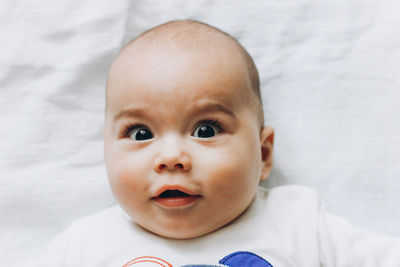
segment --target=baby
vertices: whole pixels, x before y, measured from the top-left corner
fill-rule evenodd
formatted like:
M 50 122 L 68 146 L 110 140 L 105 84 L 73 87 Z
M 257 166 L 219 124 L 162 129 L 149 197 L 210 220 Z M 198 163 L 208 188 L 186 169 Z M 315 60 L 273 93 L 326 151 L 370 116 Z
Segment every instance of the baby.
M 299 186 L 286 186 L 268 190 L 258 186 L 260 180 L 266 179 L 271 170 L 274 133 L 273 128 L 264 125 L 262 102 L 260 97 L 258 73 L 253 61 L 244 48 L 231 36 L 211 26 L 196 21 L 172 21 L 149 30 L 130 42 L 117 57 L 111 66 L 106 88 L 106 119 L 104 135 L 105 161 L 111 187 L 119 204 L 93 216 L 77 221 L 53 241 L 47 254 L 37 266 L 197 266 L 269 266 L 282 267 L 339 266 L 366 267 L 371 266 L 400 267 L 400 244 L 398 240 L 373 234 L 363 230 L 354 229 L 342 219 L 327 213 L 321 206 L 317 194 L 307 188 Z

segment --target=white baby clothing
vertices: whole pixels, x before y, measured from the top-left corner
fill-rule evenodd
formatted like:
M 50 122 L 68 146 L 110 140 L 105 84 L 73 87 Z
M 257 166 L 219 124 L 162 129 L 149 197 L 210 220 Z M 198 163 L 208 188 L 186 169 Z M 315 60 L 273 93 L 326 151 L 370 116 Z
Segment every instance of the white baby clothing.
M 291 267 L 400 267 L 400 240 L 375 234 L 368 231 L 354 228 L 344 220 L 325 211 L 317 193 L 306 187 L 293 185 L 267 189 L 260 187 L 252 204 L 239 218 L 227 225 L 202 237 L 186 240 L 176 240 L 160 237 L 143 229 L 132 221 L 119 206 L 111 207 L 97 214 L 77 221 L 53 240 L 45 254 L 33 266 L 100 267 L 113 266 L 163 266 L 168 263 L 164 266 L 180 266 L 194 264 L 218 265 L 221 259 L 236 252 L 247 252 L 251 256 L 255 255 L 269 264 L 261 266 Z

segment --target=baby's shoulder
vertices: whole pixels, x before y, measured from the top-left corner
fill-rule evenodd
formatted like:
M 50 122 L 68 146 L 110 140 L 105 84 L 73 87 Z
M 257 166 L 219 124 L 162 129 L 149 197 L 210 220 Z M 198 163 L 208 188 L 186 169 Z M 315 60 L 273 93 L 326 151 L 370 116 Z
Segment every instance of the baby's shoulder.
M 260 205 L 263 212 L 268 218 L 274 218 L 278 220 L 284 220 L 289 222 L 293 222 L 301 220 L 308 223 L 310 221 L 316 221 L 319 215 L 321 207 L 321 203 L 319 195 L 314 189 L 300 185 L 287 185 L 283 186 L 280 186 L 267 189 L 263 188 L 260 188 L 258 196 Z
M 319 194 L 313 189 L 309 187 L 301 185 L 285 185 L 283 186 L 279 186 L 267 189 L 267 188 L 260 187 L 259 192 L 260 197 L 270 202 L 279 202 L 284 204 L 286 203 L 292 205 L 296 203 L 300 205 L 305 204 L 309 204 L 314 203 L 319 204 L 320 200 Z
M 309 240 L 317 240 L 319 219 L 321 210 L 321 205 L 319 195 L 311 188 L 299 185 L 285 185 L 266 189 L 260 187 L 258 198 L 261 200 L 256 203 L 254 210 L 254 224 L 259 225 L 258 232 L 263 234 L 264 240 L 268 236 L 275 236 L 278 243 L 286 248 L 290 247 L 294 240 L 299 243 L 308 243 Z

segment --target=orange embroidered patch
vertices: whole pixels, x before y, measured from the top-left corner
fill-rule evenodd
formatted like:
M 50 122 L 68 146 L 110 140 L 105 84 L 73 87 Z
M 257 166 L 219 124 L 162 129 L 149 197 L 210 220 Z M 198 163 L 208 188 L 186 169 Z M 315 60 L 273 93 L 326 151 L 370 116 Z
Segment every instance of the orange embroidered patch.
M 172 267 L 172 265 L 166 261 L 162 259 L 156 257 L 146 256 L 142 256 L 144 257 L 139 257 L 134 259 L 130 261 L 121 267 L 126 267 L 131 266 L 136 264 L 145 263 L 154 263 L 155 266 L 170 267 Z

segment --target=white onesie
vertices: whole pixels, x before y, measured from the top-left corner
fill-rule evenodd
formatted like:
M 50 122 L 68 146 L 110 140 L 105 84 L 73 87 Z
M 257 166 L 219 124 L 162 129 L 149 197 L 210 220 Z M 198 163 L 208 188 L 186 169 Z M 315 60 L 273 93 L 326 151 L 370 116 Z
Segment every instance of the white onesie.
M 247 260 L 247 266 L 301 267 L 400 267 L 400 240 L 374 234 L 365 230 L 355 229 L 344 220 L 325 211 L 321 205 L 318 195 L 311 189 L 301 186 L 283 186 L 268 190 L 260 187 L 256 198 L 246 212 L 230 224 L 202 237 L 188 240 L 173 240 L 157 236 L 139 227 L 117 206 L 109 208 L 95 215 L 79 220 L 53 240 L 45 254 L 33 266 L 103 267 L 110 266 L 174 266 L 191 265 L 244 266 Z

